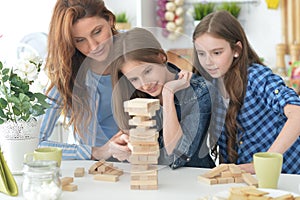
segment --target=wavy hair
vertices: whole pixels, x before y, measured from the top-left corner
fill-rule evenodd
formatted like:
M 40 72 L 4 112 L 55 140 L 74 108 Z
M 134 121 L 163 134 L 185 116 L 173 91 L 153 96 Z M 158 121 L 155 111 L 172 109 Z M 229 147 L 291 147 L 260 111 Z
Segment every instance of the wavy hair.
M 78 128 L 84 120 L 86 125 L 89 124 L 91 112 L 87 100 L 85 99 L 87 95 L 83 94 L 73 93 L 76 77 L 81 66 L 86 58 L 87 57 L 76 49 L 72 38 L 71 29 L 74 23 L 83 18 L 98 16 L 108 21 L 113 20 L 113 25 L 111 28 L 113 34 L 117 34 L 117 31 L 115 27 L 115 15 L 109 10 L 105 6 L 104 2 L 101 0 L 58 0 L 54 8 L 50 24 L 48 38 L 48 51 L 45 68 L 51 82 L 49 87 L 46 92 L 47 94 L 55 86 L 58 90 L 62 99 L 62 113 L 64 116 L 65 123 L 67 114 L 70 118 L 69 123 L 74 125 L 74 132 L 78 132 L 82 137 L 84 133 Z M 89 118 L 83 120 L 83 115 L 77 113 L 81 113 L 84 111 L 88 111 Z M 81 88 L 80 91 L 84 91 L 87 93 L 85 89 Z M 85 86 L 77 86 L 81 87 Z
M 238 157 L 236 149 L 237 137 L 237 131 L 240 127 L 237 121 L 237 116 L 239 111 L 242 106 L 246 91 L 248 74 L 247 70 L 249 65 L 256 63 L 262 64 L 258 56 L 252 48 L 241 25 L 236 18 L 226 11 L 217 11 L 206 16 L 196 27 L 193 34 L 193 43 L 200 36 L 207 32 L 214 37 L 224 39 L 229 43 L 232 50 L 238 52 L 239 56 L 234 59 L 228 71 L 224 76 L 224 82 L 225 88 L 229 95 L 230 100 L 229 105 L 225 119 L 225 125 L 227 137 L 227 150 L 229 158 L 229 161 L 235 163 Z M 194 45 L 194 66 L 196 71 L 197 71 L 208 80 L 212 82 L 212 78 L 203 68 L 198 59 L 196 50 Z M 213 150 L 215 156 L 217 156 L 216 147 Z M 237 45 L 237 41 L 241 43 L 242 48 Z M 222 163 L 222 158 L 219 159 Z

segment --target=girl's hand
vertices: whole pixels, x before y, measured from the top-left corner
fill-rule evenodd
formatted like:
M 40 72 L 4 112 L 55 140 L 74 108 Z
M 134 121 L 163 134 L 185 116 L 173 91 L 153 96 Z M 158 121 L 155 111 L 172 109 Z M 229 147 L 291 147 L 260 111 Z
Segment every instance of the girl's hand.
M 238 165 L 241 169 L 249 173 L 254 174 L 255 174 L 254 166 L 253 163 L 248 163 L 246 164 L 242 164 Z
M 176 92 L 186 88 L 190 86 L 190 80 L 192 76 L 192 72 L 189 72 L 185 70 L 183 70 L 178 73 L 178 79 L 176 80 L 171 81 L 166 83 L 164 86 L 163 90 L 163 94 L 166 93 L 172 93 L 172 94 L 176 93 Z

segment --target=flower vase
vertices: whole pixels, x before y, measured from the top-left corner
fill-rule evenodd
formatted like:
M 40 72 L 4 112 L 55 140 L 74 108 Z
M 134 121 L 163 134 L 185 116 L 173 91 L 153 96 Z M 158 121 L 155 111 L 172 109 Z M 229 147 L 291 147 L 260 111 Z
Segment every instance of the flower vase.
M 1 151 L 2 151 L 7 164 L 13 175 L 22 174 L 23 168 L 24 156 L 26 153 L 30 153 L 34 151 L 37 147 L 39 142 L 39 138 L 40 120 L 32 119 L 27 122 L 23 121 L 14 122 L 10 121 L 4 123 L 0 125 L 0 141 Z

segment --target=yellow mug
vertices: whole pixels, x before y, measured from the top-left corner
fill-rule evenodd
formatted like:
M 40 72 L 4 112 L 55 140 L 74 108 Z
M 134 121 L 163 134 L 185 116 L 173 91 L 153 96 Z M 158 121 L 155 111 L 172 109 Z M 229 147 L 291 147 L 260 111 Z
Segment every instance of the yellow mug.
M 62 158 L 62 150 L 61 148 L 53 147 L 42 147 L 34 150 L 34 152 L 25 154 L 24 157 L 24 162 L 27 163 L 36 160 L 52 160 L 57 162 L 58 167 L 60 167 Z
M 282 168 L 283 158 L 282 154 L 278 153 L 268 152 L 258 152 L 253 155 L 253 162 L 256 175 L 258 182 L 259 188 L 272 188 L 276 189 L 277 187 Z

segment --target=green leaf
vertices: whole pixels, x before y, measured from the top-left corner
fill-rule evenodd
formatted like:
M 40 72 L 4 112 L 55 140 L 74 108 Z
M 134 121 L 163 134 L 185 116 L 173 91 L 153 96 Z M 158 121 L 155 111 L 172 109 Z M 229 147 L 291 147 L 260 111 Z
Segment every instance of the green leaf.
M 45 113 L 44 110 L 44 108 L 36 104 L 33 106 L 32 105 L 32 110 L 31 111 L 32 115 L 37 116 L 39 116 Z
M 21 102 L 25 102 L 30 101 L 30 98 L 26 95 L 24 93 L 20 93 L 19 96 L 20 103 Z
M 20 104 L 20 100 L 16 97 L 15 96 L 11 96 L 9 97 L 8 98 L 8 102 L 11 102 L 15 104 Z
M 0 62 L 0 70 L 4 69 L 3 68 L 3 65 L 1 61 Z
M 7 75 L 3 75 L 2 78 L 3 82 L 7 82 L 9 80 L 9 76 Z
M 1 108 L 0 110 L 0 116 L 1 118 L 5 118 L 5 114 Z
M 21 113 L 20 109 L 19 109 L 15 106 L 12 107 L 13 113 L 14 115 L 19 116 L 21 115 Z
M 8 103 L 7 102 L 4 98 L 0 98 L 0 106 L 2 109 L 6 107 Z
M 11 69 L 5 68 L 4 68 L 2 72 L 3 75 L 5 75 L 9 74 L 10 70 Z

